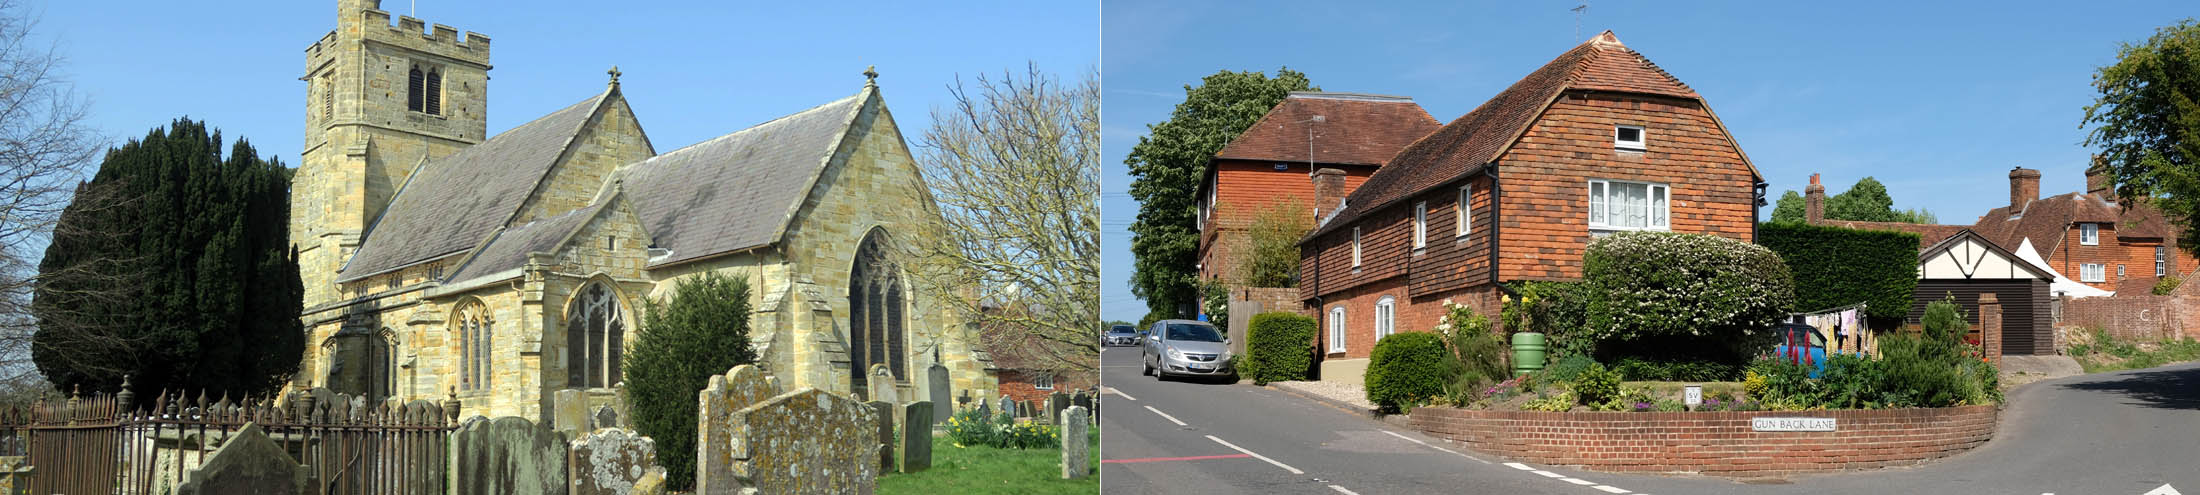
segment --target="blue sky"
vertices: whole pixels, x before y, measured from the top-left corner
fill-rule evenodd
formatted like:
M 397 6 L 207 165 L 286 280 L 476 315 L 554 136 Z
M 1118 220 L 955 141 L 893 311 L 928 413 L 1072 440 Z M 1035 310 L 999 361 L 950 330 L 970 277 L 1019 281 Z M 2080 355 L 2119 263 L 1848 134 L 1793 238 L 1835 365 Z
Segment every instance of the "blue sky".
M 852 94 L 861 89 L 865 66 L 877 65 L 883 92 L 912 145 L 930 124 L 929 110 L 948 101 L 947 87 L 956 77 L 1023 69 L 1027 61 L 1037 61 L 1043 70 L 1072 77 L 1097 65 L 1099 50 L 1097 2 L 959 2 L 954 4 L 672 1 L 643 2 L 384 0 L 383 10 L 490 36 L 493 52 L 488 114 L 489 132 L 500 132 L 601 92 L 611 66 L 620 67 L 624 91 L 658 150 L 668 151 Z M 53 42 L 67 59 L 66 72 L 92 103 L 94 125 L 120 142 L 185 114 L 221 128 L 226 138 L 248 137 L 263 155 L 275 155 L 293 167 L 301 150 L 305 110 L 304 49 L 336 26 L 336 0 L 285 0 L 240 2 L 29 2 L 26 6 L 43 17 L 36 34 Z
M 1771 185 L 1771 196 L 1802 188 L 1811 173 L 1822 173 L 1832 194 L 1869 175 L 1886 184 L 1898 208 L 1927 208 L 1944 223 L 1970 224 L 1988 209 L 2008 203 L 2006 173 L 2013 165 L 2042 170 L 2042 196 L 2082 189 L 2087 156 L 2080 120 L 2096 93 L 2090 86 L 2092 71 L 2113 61 L 2119 42 L 2141 42 L 2157 28 L 2200 14 L 2200 4 L 2169 1 L 2114 2 L 2112 9 L 2089 2 L 2000 2 L 1961 6 L 1927 2 L 1594 2 L 1576 26 L 1575 0 L 1401 3 L 1376 7 L 1350 2 L 1288 2 L 1255 9 L 1243 5 L 1143 0 L 1107 0 L 1103 6 L 1104 153 L 1103 192 L 1103 318 L 1137 321 L 1147 310 L 1130 292 L 1129 225 L 1137 213 L 1122 160 L 1150 124 L 1165 120 L 1188 84 L 1219 70 L 1302 70 L 1322 89 L 1411 96 L 1440 121 L 1450 122 L 1585 38 L 1607 29 L 1703 95 Z

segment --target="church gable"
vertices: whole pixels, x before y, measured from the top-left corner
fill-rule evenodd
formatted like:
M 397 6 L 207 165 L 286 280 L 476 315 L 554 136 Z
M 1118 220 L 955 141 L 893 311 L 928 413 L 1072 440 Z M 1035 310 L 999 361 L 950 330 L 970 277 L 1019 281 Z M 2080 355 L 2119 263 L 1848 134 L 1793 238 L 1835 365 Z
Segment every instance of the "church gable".
M 660 247 L 670 251 L 651 262 L 655 267 L 679 264 L 780 242 L 790 220 L 817 177 L 842 147 L 842 138 L 872 92 L 861 93 L 626 166 L 619 175 L 644 224 Z
M 532 195 L 521 206 L 510 223 L 519 224 L 572 211 L 589 204 L 604 186 L 607 177 L 620 166 L 645 160 L 656 153 L 623 95 L 615 85 L 598 109 L 571 139 L 564 152 L 536 186 Z
M 874 92 L 850 127 L 838 153 L 814 181 L 798 210 L 794 212 L 786 238 L 791 259 L 809 259 L 825 266 L 843 266 L 854 245 L 874 227 L 883 227 L 898 239 L 896 250 L 904 249 L 919 236 L 928 234 L 938 220 L 937 209 L 905 140 L 885 103 Z

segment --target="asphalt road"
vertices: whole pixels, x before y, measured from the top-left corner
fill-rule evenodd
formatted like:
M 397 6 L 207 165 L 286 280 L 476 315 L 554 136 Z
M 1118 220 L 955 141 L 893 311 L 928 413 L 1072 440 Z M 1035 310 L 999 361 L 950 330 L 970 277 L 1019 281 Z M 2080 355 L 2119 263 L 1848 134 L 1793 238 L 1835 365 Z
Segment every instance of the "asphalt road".
M 1995 439 L 1972 451 L 1923 466 L 1746 482 L 1710 477 L 1613 474 L 1517 462 L 1478 452 L 1273 389 L 1225 383 L 1170 380 L 1141 376 L 1137 348 L 1123 347 L 1104 351 L 1101 413 L 1104 493 L 1290 494 L 1294 493 L 1445 494 L 1762 493 L 2145 494 L 2166 486 L 2200 495 L 2200 363 L 2045 381 L 2021 387 L 2012 394 Z

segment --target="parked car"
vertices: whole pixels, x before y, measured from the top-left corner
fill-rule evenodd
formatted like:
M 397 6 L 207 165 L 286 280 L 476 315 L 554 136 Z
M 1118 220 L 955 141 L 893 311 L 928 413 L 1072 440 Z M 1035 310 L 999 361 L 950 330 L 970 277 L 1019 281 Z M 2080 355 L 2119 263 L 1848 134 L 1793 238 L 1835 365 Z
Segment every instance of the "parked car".
M 1771 352 L 1772 357 L 1786 359 L 1794 363 L 1810 367 L 1810 378 L 1819 378 L 1824 370 L 1827 352 L 1826 340 L 1821 332 L 1812 326 L 1796 323 L 1782 323 L 1774 327 L 1776 343 Z
M 1162 320 L 1153 324 L 1142 344 L 1143 373 L 1165 379 L 1171 376 L 1235 376 L 1235 371 L 1231 364 L 1233 358 L 1228 349 L 1227 340 L 1219 330 L 1209 323 L 1191 320 Z
M 1139 333 L 1130 325 L 1114 325 L 1104 334 L 1103 346 L 1133 346 L 1138 345 L 1140 337 Z

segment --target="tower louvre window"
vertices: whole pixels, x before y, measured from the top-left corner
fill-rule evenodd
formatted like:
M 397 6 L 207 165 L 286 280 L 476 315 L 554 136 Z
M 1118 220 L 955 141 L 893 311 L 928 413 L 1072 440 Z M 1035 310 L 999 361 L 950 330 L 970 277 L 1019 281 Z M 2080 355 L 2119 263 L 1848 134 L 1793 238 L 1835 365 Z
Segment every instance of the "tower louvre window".
M 413 111 L 424 111 L 424 92 L 425 77 L 423 71 L 416 66 L 410 70 L 408 84 L 407 109 Z
M 427 74 L 425 79 L 424 112 L 432 115 L 441 115 L 441 85 L 440 81 L 442 77 L 440 70 L 431 69 Z

